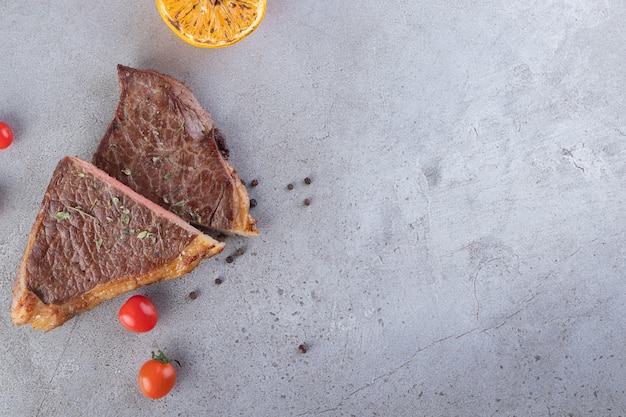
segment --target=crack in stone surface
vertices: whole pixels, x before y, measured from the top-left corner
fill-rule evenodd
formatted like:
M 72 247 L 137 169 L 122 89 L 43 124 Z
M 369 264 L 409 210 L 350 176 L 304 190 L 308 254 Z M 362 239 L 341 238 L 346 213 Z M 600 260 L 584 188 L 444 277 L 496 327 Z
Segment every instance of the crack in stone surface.
M 438 345 L 453 339 L 458 340 L 477 332 L 486 333 L 492 330 L 498 330 L 526 309 L 535 299 L 541 292 L 542 284 L 533 294 L 521 302 L 521 307 L 501 320 L 497 324 L 483 328 L 478 326 L 459 334 L 451 335 L 438 339 L 414 351 L 404 362 L 388 371 L 375 377 L 369 382 L 354 390 L 342 397 L 338 403 L 334 406 L 322 409 L 318 408 L 314 410 L 310 410 L 296 415 L 296 417 L 302 417 L 308 415 L 323 415 L 337 410 L 348 400 L 358 393 L 375 385 L 379 380 L 390 377 L 402 369 L 410 365 L 419 354 L 432 348 Z M 551 276 L 549 274 L 543 278 L 543 284 Z
M 37 417 L 41 414 L 43 406 L 47 398 L 50 391 L 50 386 L 58 373 L 59 367 L 71 340 L 72 335 L 77 325 L 78 321 L 75 319 L 71 329 L 67 338 L 66 339 L 62 349 L 56 361 L 55 366 L 49 381 L 48 382 L 48 387 L 45 389 L 43 397 L 37 409 L 36 415 Z

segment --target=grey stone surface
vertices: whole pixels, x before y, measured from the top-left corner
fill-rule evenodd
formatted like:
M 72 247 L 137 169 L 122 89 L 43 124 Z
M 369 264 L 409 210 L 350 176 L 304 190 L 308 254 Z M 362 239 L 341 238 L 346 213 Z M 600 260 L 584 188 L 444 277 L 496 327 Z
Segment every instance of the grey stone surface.
M 203 50 L 184 44 L 162 23 L 153 2 L 0 2 L 0 119 L 14 127 L 15 144 L 0 153 L 0 294 L 5 313 L 0 314 L 0 415 L 5 416 L 568 416 L 625 416 L 626 254 L 626 4 L 615 0 L 380 2 L 270 1 L 264 22 L 249 38 L 227 49 Z M 261 234 L 253 239 L 229 238 L 224 252 L 181 279 L 141 289 L 158 305 L 161 317 L 156 329 L 146 334 L 131 334 L 118 324 L 116 314 L 125 297 L 112 300 L 48 333 L 12 326 L 9 309 L 13 281 L 35 214 L 56 163 L 68 153 L 89 159 L 113 115 L 118 96 L 115 65 L 119 63 L 161 71 L 186 82 L 213 116 L 231 147 L 231 161 L 245 180 L 259 179 L 259 186 L 250 189 Z M 136 371 L 156 348 L 179 360 L 177 385 L 165 399 L 154 401 L 144 398 L 136 387 Z M 241 246 L 246 251 L 230 265 L 224 259 Z M 309 346 L 305 355 L 297 352 L 302 342 Z

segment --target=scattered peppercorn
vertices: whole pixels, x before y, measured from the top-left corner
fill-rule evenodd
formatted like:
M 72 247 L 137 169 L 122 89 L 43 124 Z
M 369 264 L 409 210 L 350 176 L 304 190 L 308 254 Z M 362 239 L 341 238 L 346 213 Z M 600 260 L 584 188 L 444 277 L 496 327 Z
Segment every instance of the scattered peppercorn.
M 307 176 L 304 180 L 304 183 L 308 185 L 311 184 L 311 179 L 308 177 Z
M 234 260 L 235 259 L 231 256 L 227 256 L 225 259 L 226 262 L 228 263 L 232 263 Z
M 243 248 L 238 248 L 236 253 L 237 253 L 238 256 L 242 256 L 245 252 Z
M 298 352 L 301 354 L 305 354 L 307 351 L 307 346 L 304 344 L 300 344 L 298 347 Z
M 215 285 L 221 285 L 223 282 L 224 281 L 220 278 L 216 278 L 214 281 Z
M 254 199 L 250 199 L 250 206 L 251 208 L 256 207 L 257 203 L 258 202 Z
M 287 186 L 288 191 L 289 190 L 293 190 L 294 187 L 293 184 L 289 183 Z
M 306 198 L 307 199 L 304 199 L 303 203 L 305 206 L 309 206 L 310 204 L 310 199 Z
M 250 186 L 254 187 L 258 185 L 259 181 L 257 179 L 253 179 L 250 184 Z
M 197 292 L 195 291 L 193 291 L 188 294 L 190 295 L 188 295 L 191 300 L 195 300 L 197 297 Z

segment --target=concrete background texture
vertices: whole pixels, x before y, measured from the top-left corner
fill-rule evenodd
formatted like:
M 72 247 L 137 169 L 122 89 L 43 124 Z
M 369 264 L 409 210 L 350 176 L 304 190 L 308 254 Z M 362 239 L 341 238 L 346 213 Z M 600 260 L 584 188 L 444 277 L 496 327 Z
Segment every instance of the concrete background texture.
M 328 2 L 269 0 L 265 18 L 257 30 L 242 42 L 224 49 L 204 50 L 184 44 L 163 24 L 153 2 L 45 2 L 1 0 L 0 5 L 0 118 L 14 128 L 14 144 L 0 153 L 0 317 L 0 415 L 5 416 L 542 416 L 626 416 L 626 208 L 626 3 L 614 0 L 379 2 Z M 113 116 L 119 94 L 116 64 L 163 72 L 185 82 L 211 114 L 231 149 L 231 163 L 246 181 L 258 179 L 259 185 L 249 189 L 261 234 L 253 238 L 228 237 L 226 249 L 183 278 L 137 290 L 153 299 L 161 314 L 157 328 L 146 334 L 129 333 L 117 323 L 117 311 L 127 297 L 113 299 L 46 334 L 12 324 L 9 309 L 13 283 L 29 233 L 54 167 L 65 154 L 89 159 Z M 178 381 L 172 392 L 160 401 L 144 398 L 136 386 L 138 368 L 158 348 L 177 360 Z M 240 247 L 246 252 L 231 263 L 224 261 Z

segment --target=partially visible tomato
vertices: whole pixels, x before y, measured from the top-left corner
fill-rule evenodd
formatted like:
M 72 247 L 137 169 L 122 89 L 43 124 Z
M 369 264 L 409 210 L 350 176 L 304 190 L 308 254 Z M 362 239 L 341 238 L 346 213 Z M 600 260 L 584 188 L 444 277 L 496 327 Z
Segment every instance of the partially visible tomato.
M 156 308 L 152 301 L 147 297 L 143 295 L 134 295 L 126 301 L 124 305 L 120 309 L 118 315 L 119 320 L 122 325 L 129 330 L 136 332 L 146 332 L 152 330 L 155 326 L 158 320 L 158 313 Z
M 12 131 L 9 126 L 5 123 L 0 121 L 0 149 L 4 149 L 9 147 L 11 144 L 13 140 L 13 135 Z
M 174 367 L 160 349 L 158 356 L 152 351 L 152 359 L 144 363 L 139 372 L 138 378 L 138 382 L 140 389 L 145 396 L 149 398 L 156 399 L 163 397 L 170 392 L 174 385 L 176 380 L 176 372 Z

